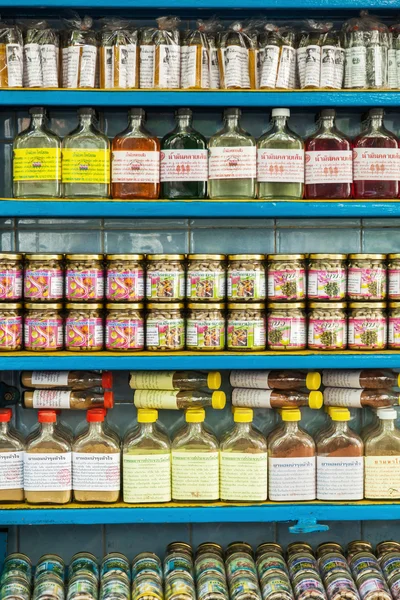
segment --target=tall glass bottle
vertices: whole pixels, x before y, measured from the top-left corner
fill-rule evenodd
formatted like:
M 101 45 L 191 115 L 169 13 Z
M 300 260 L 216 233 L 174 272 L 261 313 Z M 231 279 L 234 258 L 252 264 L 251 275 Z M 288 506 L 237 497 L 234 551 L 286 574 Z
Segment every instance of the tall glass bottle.
M 13 194 L 15 198 L 61 198 L 61 139 L 47 127 L 47 119 L 46 110 L 40 106 L 29 109 L 31 120 L 29 127 L 16 136 L 13 143 Z
M 139 390 L 134 391 L 134 403 L 137 408 L 172 409 L 175 410 L 202 407 L 211 407 L 217 410 L 221 410 L 225 408 L 226 400 L 226 394 L 222 391 L 217 391 L 211 392 L 191 390 Z
M 130 380 L 129 384 L 132 389 L 147 390 L 198 390 L 203 389 L 218 390 L 221 386 L 222 380 L 221 373 L 217 371 L 211 371 L 207 373 L 203 373 L 196 371 L 132 371 L 130 374 Z
M 160 189 L 160 144 L 158 138 L 150 133 L 144 126 L 146 115 L 144 110 L 140 108 L 133 108 L 128 112 L 129 123 L 127 128 L 115 137 L 112 143 L 112 185 L 111 189 L 113 198 L 128 199 L 158 199 Z
M 309 390 L 319 390 L 321 383 L 321 374 L 318 372 L 311 372 L 307 373 L 299 371 L 289 370 L 232 370 L 230 373 L 230 383 L 232 387 L 242 388 L 263 389 L 288 390 L 297 390 L 300 388 L 306 388 Z
M 161 143 L 161 197 L 171 199 L 200 199 L 205 198 L 207 194 L 208 164 L 207 143 L 205 138 L 192 127 L 192 110 L 185 108 L 180 108 L 175 113 L 177 125 L 173 131 L 164 137 Z
M 1 458 L 0 467 L 0 502 L 23 501 L 24 497 L 23 480 L 23 462 L 24 444 L 20 438 L 14 432 L 10 425 L 12 414 L 11 409 L 0 409 L 0 454 Z
M 399 194 L 399 154 L 400 140 L 383 126 L 384 110 L 380 108 L 370 109 L 368 116 L 368 123 L 365 131 L 355 138 L 353 144 L 354 192 L 355 198 L 366 199 L 384 199 L 397 198 Z
M 384 389 L 389 389 L 393 387 L 400 387 L 400 373 L 394 373 L 393 371 L 380 369 L 354 370 L 335 370 L 325 369 L 322 373 L 322 382 L 324 386 L 328 387 L 330 386 L 344 388 Z
M 377 428 L 370 431 L 369 436 L 365 440 L 365 499 L 400 499 L 400 432 L 395 423 L 397 416 L 396 410 L 385 409 L 378 412 L 379 423 Z
M 62 143 L 62 170 L 63 196 L 69 198 L 108 198 L 110 194 L 110 143 L 107 136 L 98 129 L 96 122 L 96 115 L 93 108 L 81 108 L 78 110 L 79 122 L 78 127 L 65 137 Z
M 96 388 L 111 389 L 113 385 L 113 377 L 112 372 L 108 371 L 99 372 L 83 371 L 23 371 L 21 374 L 21 383 L 23 387 L 38 389 L 52 389 L 67 388 L 75 390 L 82 390 Z
M 335 123 L 336 111 L 332 109 L 326 109 L 321 111 L 318 122 L 318 130 L 306 140 L 305 145 L 306 158 L 305 175 L 305 197 L 309 199 L 342 199 L 351 198 L 353 177 L 352 162 L 352 148 L 350 140 L 341 132 L 337 128 Z
M 289 128 L 288 123 L 290 116 L 290 110 L 285 108 L 272 109 L 271 117 L 272 127 L 257 142 L 257 169 L 258 197 L 262 199 L 278 198 L 283 199 L 299 199 L 303 197 L 304 185 L 304 144 L 301 138 Z
M 256 192 L 256 140 L 240 126 L 241 110 L 237 108 L 229 108 L 224 111 L 224 128 L 209 139 L 209 195 L 210 199 L 237 198 L 255 198 Z

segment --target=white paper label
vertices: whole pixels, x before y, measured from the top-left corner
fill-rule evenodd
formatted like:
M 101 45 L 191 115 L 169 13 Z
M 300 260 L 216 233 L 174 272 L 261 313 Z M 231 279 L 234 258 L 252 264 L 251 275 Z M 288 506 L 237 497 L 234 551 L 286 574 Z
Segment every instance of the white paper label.
M 46 390 L 33 390 L 33 408 L 37 408 L 42 409 L 46 408 L 55 409 L 70 409 L 71 391 L 51 390 Z
M 172 498 L 178 500 L 219 500 L 219 452 L 195 452 L 180 450 L 172 450 Z
M 260 182 L 295 182 L 304 183 L 304 150 L 292 150 L 267 148 L 267 149 L 257 149 L 257 180 Z
M 322 377 L 322 382 L 324 386 L 329 386 L 343 388 L 361 388 L 360 380 L 361 370 L 338 370 L 323 370 Z
M 324 88 L 336 88 L 336 47 L 332 46 L 323 46 L 321 53 L 321 62 L 320 83 L 319 87 Z
M 42 87 L 43 83 L 42 78 L 41 59 L 40 52 L 40 47 L 38 43 L 29 43 L 24 45 L 24 67 L 25 87 Z
M 137 48 L 136 44 L 128 44 L 127 47 L 128 56 L 127 59 L 126 87 L 129 88 L 137 88 Z
M 365 46 L 356 46 L 349 49 L 350 72 L 350 76 L 349 87 L 356 88 L 360 87 L 362 88 L 367 87 L 367 69 L 366 60 L 367 50 Z
M 395 268 L 391 267 L 393 268 L 389 268 L 388 275 L 389 273 L 389 297 L 398 296 L 400 295 L 400 269 Z
M 225 88 L 239 88 L 246 89 L 250 88 L 249 59 L 249 50 L 246 48 L 232 45 L 222 50 L 223 62 L 223 67 L 225 82 Z
M 137 408 L 166 409 L 178 410 L 177 399 L 179 391 L 171 391 L 159 389 L 160 390 L 147 390 L 137 389 L 134 394 L 134 403 Z
M 239 147 L 214 147 L 209 149 L 209 179 L 241 179 L 256 178 L 256 147 L 237 146 Z
M 361 180 L 370 181 L 374 180 L 391 181 L 398 181 L 400 177 L 399 175 L 400 163 L 400 152 L 398 148 L 355 148 L 353 150 L 354 172 L 354 180 Z
M 353 179 L 353 174 L 352 151 L 307 151 L 305 162 L 305 180 L 306 184 L 339 183 L 352 183 Z
M 365 498 L 370 499 L 400 499 L 400 456 L 365 456 Z
M 120 453 L 100 453 L 78 452 L 72 452 L 73 482 L 73 489 L 81 491 L 120 491 Z
M 23 474 L 23 469 L 24 451 L 16 451 L 14 452 L 0 452 L 0 490 L 11 489 L 21 489 L 24 487 Z
M 260 502 L 267 500 L 267 483 L 268 479 L 267 475 L 268 457 L 267 453 L 221 452 L 220 457 L 220 495 L 222 500 L 243 501 L 255 501 Z
M 362 389 L 349 389 L 332 387 L 328 387 L 323 391 L 324 401 L 325 406 L 336 406 L 358 408 L 362 407 L 361 401 Z
M 310 45 L 306 47 L 305 60 L 305 72 L 304 87 L 320 87 L 321 63 L 321 47 L 317 45 Z
M 116 183 L 159 183 L 160 154 L 158 151 L 118 151 L 112 151 L 112 181 Z
M 71 452 L 62 453 L 58 453 L 24 452 L 24 489 L 27 491 L 66 491 L 71 490 L 72 476 L 72 461 Z
M 181 89 L 193 88 L 198 85 L 197 78 L 198 67 L 197 63 L 200 58 L 201 61 L 201 73 L 199 85 L 200 85 L 202 89 L 208 89 L 210 85 L 209 78 L 209 61 L 207 49 L 198 45 L 192 46 L 183 46 L 181 49 Z
M 300 88 L 303 89 L 305 84 L 305 68 L 306 52 L 306 48 L 307 47 L 303 46 L 297 49 L 297 58 L 298 72 L 299 78 Z
M 345 50 L 342 48 L 336 48 L 335 53 L 335 70 L 334 89 L 342 89 L 344 81 L 343 82 L 344 76 L 345 54 Z
M 293 89 L 295 85 L 295 73 L 296 55 L 296 51 L 293 47 L 287 46 L 282 46 L 281 50 L 278 73 L 276 85 L 277 88 L 289 89 Z
M 81 88 L 94 88 L 95 86 L 96 69 L 97 55 L 97 47 L 90 45 L 83 45 L 82 52 L 79 77 L 80 75 L 79 86 Z
M 364 496 L 364 457 L 325 457 L 317 456 L 317 499 L 322 500 L 362 500 Z
M 396 49 L 388 49 L 388 84 L 389 88 L 394 89 L 398 87 L 397 70 Z
M 173 384 L 173 378 L 176 371 L 132 371 L 129 384 L 132 389 L 141 390 L 172 390 L 176 389 Z
M 154 88 L 154 78 L 155 46 L 151 45 L 140 45 L 140 88 Z
M 47 385 L 51 385 L 68 386 L 68 381 L 69 371 L 33 371 L 31 377 L 32 386 L 39 386 L 43 384 Z
M 275 88 L 277 76 L 279 61 L 279 46 L 267 45 L 263 50 L 261 65 L 260 84 L 260 88 Z
M 210 89 L 220 89 L 220 74 L 218 56 L 218 52 L 216 48 L 209 48 L 209 62 L 210 70 L 209 68 L 210 78 Z
M 123 453 L 123 496 L 124 502 L 133 503 L 160 502 L 169 502 L 171 499 L 171 457 L 170 453 L 166 454 L 157 453 L 145 455 L 146 454 L 131 454 Z
M 251 389 L 235 388 L 232 392 L 232 406 L 255 408 L 272 408 L 270 403 L 271 398 L 272 390 L 255 389 Z
M 161 182 L 180 181 L 207 181 L 208 177 L 208 153 L 206 149 L 180 150 L 168 150 L 166 149 L 161 151 Z
M 270 456 L 268 465 L 269 471 L 269 499 L 273 501 L 290 501 L 313 500 L 316 498 L 316 457 L 292 458 L 271 458 Z
M 58 57 L 59 49 L 53 44 L 44 44 L 40 46 L 41 64 L 42 84 L 44 88 L 58 87 L 59 84 L 58 79 Z
M 232 370 L 230 374 L 230 383 L 232 387 L 245 388 L 262 389 L 266 390 L 273 389 L 269 386 L 268 381 L 269 375 L 271 371 L 269 370 Z
M 8 87 L 22 87 L 23 81 L 23 52 L 22 47 L 18 44 L 7 44 L 6 47 L 7 67 Z
M 103 66 L 102 64 L 104 75 L 104 85 L 105 89 L 110 89 L 114 87 L 114 46 L 104 46 L 103 49 Z
M 162 44 L 158 46 L 159 52 L 159 81 L 158 88 L 175 89 L 180 87 L 180 46 L 176 45 Z

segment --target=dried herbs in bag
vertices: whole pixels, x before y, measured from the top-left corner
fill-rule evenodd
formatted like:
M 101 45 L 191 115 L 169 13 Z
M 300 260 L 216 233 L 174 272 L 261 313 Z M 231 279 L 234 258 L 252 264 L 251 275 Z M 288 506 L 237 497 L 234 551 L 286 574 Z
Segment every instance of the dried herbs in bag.
M 140 88 L 167 89 L 178 89 L 180 86 L 180 68 L 181 58 L 180 35 L 178 28 L 180 19 L 174 16 L 157 18 L 158 29 L 154 28 L 142 28 L 140 35 Z
M 54 29 L 50 28 L 46 21 L 32 21 L 24 24 L 24 87 L 45 88 L 59 88 L 59 35 Z
M 0 22 L 0 88 L 17 87 L 22 87 L 23 83 L 23 38 L 21 30 L 16 26 L 10 25 Z
M 185 31 L 182 37 L 181 58 L 181 87 L 184 89 L 208 89 L 210 85 L 209 47 L 204 21 L 200 20 L 197 23 L 197 29 Z
M 267 23 L 264 27 L 259 39 L 259 60 L 260 64 L 259 73 L 259 89 L 274 89 L 276 85 L 279 64 L 282 41 L 279 32 L 279 27 L 271 23 Z
M 62 80 L 64 88 L 92 88 L 96 87 L 96 78 L 98 66 L 98 42 L 96 34 L 92 29 L 93 22 L 91 17 L 86 16 L 82 19 L 75 13 L 70 19 L 66 19 L 65 22 L 67 27 L 62 36 Z
M 234 22 L 219 37 L 218 51 L 220 72 L 221 89 L 247 89 L 256 88 L 257 43 L 255 38 L 244 26 L 242 22 Z
M 138 49 L 138 33 L 129 22 L 117 19 L 113 19 L 105 22 L 101 32 L 100 53 L 100 87 L 103 89 L 115 88 L 130 89 L 138 87 L 138 60 L 139 56 Z
M 341 89 L 343 82 L 344 60 L 344 50 L 341 46 L 339 33 L 333 29 L 333 24 L 329 22 L 320 22 L 312 20 L 308 20 L 303 24 L 297 51 L 297 58 L 300 88 L 320 88 Z
M 279 33 L 281 42 L 276 87 L 280 89 L 294 89 L 296 86 L 296 34 L 293 28 L 288 26 L 279 28 Z

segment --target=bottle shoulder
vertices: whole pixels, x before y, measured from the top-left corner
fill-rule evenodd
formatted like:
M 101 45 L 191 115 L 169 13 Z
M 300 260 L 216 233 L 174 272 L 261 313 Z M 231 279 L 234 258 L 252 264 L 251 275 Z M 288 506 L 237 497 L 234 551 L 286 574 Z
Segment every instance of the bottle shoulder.
M 72 132 L 65 137 L 62 142 L 62 148 L 94 149 L 110 149 L 110 144 L 109 140 L 103 133 L 84 130 L 77 130 L 79 131 Z
M 86 433 L 82 434 L 75 439 L 72 446 L 72 450 L 75 452 L 100 453 L 115 452 L 119 452 L 120 447 L 117 441 L 114 437 L 109 435 L 104 432 L 99 435 L 93 435 L 87 431 Z
M 379 456 L 390 455 L 400 455 L 400 432 L 396 430 L 387 432 L 372 430 L 365 440 L 365 455 L 368 456 L 375 455 Z
M 293 434 L 289 432 L 282 431 L 282 435 L 277 435 L 270 441 L 268 450 L 270 455 L 277 454 L 281 454 L 283 458 L 288 457 L 314 456 L 316 450 L 315 443 L 312 437 L 304 431 L 299 429 L 297 433 Z
M 199 133 L 194 131 L 188 132 L 178 132 L 169 134 L 162 139 L 161 144 L 162 149 L 182 150 L 193 149 L 207 149 L 207 142 L 205 138 Z
M 139 430 L 135 430 L 128 433 L 125 437 L 123 444 L 123 452 L 127 453 L 135 451 L 147 450 L 152 451 L 164 451 L 169 452 L 171 447 L 168 437 L 160 431 L 155 432 L 151 435 L 145 435 Z
M 221 441 L 220 446 L 221 452 L 227 451 L 249 453 L 256 453 L 267 452 L 267 442 L 264 436 L 260 433 L 253 429 L 246 435 L 234 429 L 230 434 Z
M 45 130 L 25 130 L 19 134 L 14 138 L 13 147 L 19 149 L 36 147 L 47 148 L 61 148 L 61 139 L 57 135 Z
M 0 452 L 17 452 L 25 450 L 25 445 L 22 440 L 16 437 L 9 433 L 9 434 L 0 437 Z
M 273 131 L 268 131 L 258 139 L 257 146 L 261 148 L 294 149 L 304 149 L 304 143 L 302 139 L 290 130 L 289 130 L 275 132 Z
M 249 147 L 256 146 L 256 140 L 248 133 L 239 131 L 229 132 L 222 131 L 211 137 L 209 141 L 209 148 L 225 146 L 230 147 L 240 146 Z
M 217 438 L 210 432 L 203 428 L 201 433 L 193 432 L 190 428 L 186 428 L 177 433 L 177 434 L 173 440 L 171 446 L 172 450 L 176 450 L 178 449 L 183 450 L 185 449 L 195 451 L 211 451 L 219 449 L 219 444 Z
M 27 443 L 25 448 L 26 452 L 49 453 L 64 453 L 71 452 L 71 444 L 64 438 L 55 433 L 52 435 L 48 435 L 38 431 Z
M 346 432 L 347 433 L 333 431 L 327 437 L 318 437 L 317 448 L 317 454 L 320 455 L 345 456 L 362 456 L 364 445 L 360 436 L 354 432 L 350 431 Z

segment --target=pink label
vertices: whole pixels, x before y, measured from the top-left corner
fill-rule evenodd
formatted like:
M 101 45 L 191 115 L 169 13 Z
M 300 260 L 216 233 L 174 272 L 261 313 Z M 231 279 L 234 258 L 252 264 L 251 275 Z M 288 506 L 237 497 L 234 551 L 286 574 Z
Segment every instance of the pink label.
M 304 183 L 304 150 L 300 149 L 294 150 L 265 148 L 267 149 L 258 149 L 257 154 L 257 180 L 260 182 L 295 182 Z
M 350 298 L 360 296 L 367 299 L 376 299 L 378 300 L 386 298 L 386 270 L 378 267 L 370 269 L 355 268 L 351 267 L 348 272 L 348 293 Z
M 354 181 L 362 180 L 371 181 L 375 180 L 390 181 L 399 181 L 400 155 L 399 148 L 386 149 L 388 148 L 356 148 L 353 150 L 354 172 Z
M 400 318 L 396 317 L 389 317 L 388 326 L 388 339 L 390 348 L 400 348 Z
M 88 301 L 102 300 L 104 297 L 104 275 L 102 269 L 92 268 L 94 269 L 80 270 L 67 270 L 66 275 L 66 291 L 67 299 L 73 301 L 90 300 Z
M 352 183 L 353 178 L 352 153 L 350 149 L 349 151 L 310 151 L 306 152 L 305 165 L 305 181 L 307 185 L 314 184 L 337 183 Z
M 63 298 L 63 272 L 59 269 L 47 269 L 35 270 L 29 268 L 25 269 L 24 292 L 24 298 L 32 300 L 54 300 Z
M 270 270 L 268 273 L 268 296 L 269 300 L 299 300 L 305 297 L 305 269 L 283 270 Z
M 126 319 L 122 320 L 110 319 L 107 318 L 106 323 L 106 349 L 109 350 L 119 349 L 117 350 L 144 349 L 144 323 L 142 319 Z
M 0 300 L 17 300 L 21 299 L 22 295 L 22 285 L 23 277 L 22 270 L 18 269 L 9 269 L 5 270 L 0 270 Z
M 12 317 L 4 318 L 0 319 L 0 349 L 5 350 L 12 350 L 18 346 L 22 345 L 22 316 L 16 316 Z
M 161 153 L 161 182 L 178 181 L 207 181 L 208 177 L 208 150 L 195 149 L 193 150 L 163 150 Z
M 67 349 L 83 347 L 96 347 L 103 348 L 103 323 L 101 318 L 94 317 L 83 320 L 67 317 L 65 328 L 65 341 Z
M 310 268 L 308 272 L 308 299 L 333 300 L 339 300 L 344 298 L 346 293 L 346 270 L 340 268 L 331 271 L 325 270 L 321 270 Z
M 400 298 L 400 269 L 396 269 L 390 268 L 388 271 L 389 284 L 388 285 L 389 295 L 390 299 L 396 299 Z
M 383 349 L 386 347 L 387 333 L 387 328 L 386 317 L 371 319 L 373 318 L 355 317 L 350 316 L 348 323 L 348 340 L 349 350 L 355 347 L 363 349 Z
M 139 301 L 143 299 L 144 295 L 144 273 L 143 269 L 129 269 L 123 270 L 109 269 L 107 273 L 106 288 L 106 296 L 109 301 Z
M 256 147 L 251 147 L 240 146 L 236 147 L 213 147 L 209 149 L 210 154 L 209 159 L 209 179 L 241 179 L 256 178 Z
M 158 151 L 112 151 L 112 181 L 115 183 L 152 183 L 156 184 L 159 182 L 160 154 Z
M 34 350 L 38 349 L 43 350 L 58 350 L 63 348 L 63 324 L 61 318 L 45 319 L 36 319 L 32 317 L 26 317 L 25 320 L 24 334 L 25 348 L 28 350 Z
M 328 316 L 325 320 L 309 317 L 308 340 L 308 346 L 312 348 L 328 349 L 331 348 L 345 348 L 347 344 L 347 324 L 346 319 L 330 319 Z
M 271 315 L 268 318 L 268 345 L 282 347 L 282 349 L 290 347 L 293 348 L 306 348 L 306 320 L 302 317 L 275 317 Z

